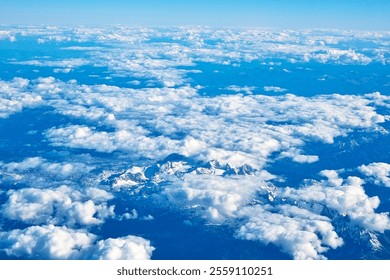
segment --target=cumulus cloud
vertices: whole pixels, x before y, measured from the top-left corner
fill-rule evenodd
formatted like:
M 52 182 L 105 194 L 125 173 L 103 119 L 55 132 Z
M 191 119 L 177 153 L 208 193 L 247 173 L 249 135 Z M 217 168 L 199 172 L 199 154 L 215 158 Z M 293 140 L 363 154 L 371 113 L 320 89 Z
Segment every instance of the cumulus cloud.
M 358 169 L 360 172 L 367 176 L 372 178 L 375 184 L 390 187 L 390 164 L 382 162 L 376 162 L 366 165 L 361 165 Z
M 66 146 L 74 148 L 94 149 L 100 152 L 111 152 L 116 150 L 120 150 L 134 153 L 135 156 L 142 157 L 159 158 L 167 156 L 179 146 L 178 142 L 167 137 L 160 136 L 152 138 L 141 134 L 134 133 L 129 130 L 121 130 L 113 132 L 97 131 L 85 126 L 70 126 L 70 127 L 54 129 L 49 130 L 46 135 L 52 142 L 54 146 Z
M 45 226 L 33 226 L 22 230 L 17 229 L 7 232 L 0 232 L 0 250 L 4 251 L 8 256 L 29 259 L 90 259 L 133 260 L 150 259 L 154 248 L 151 246 L 149 241 L 139 237 L 129 235 L 121 238 L 98 240 L 96 235 L 89 233 L 84 230 L 74 230 L 64 226 L 60 227 L 50 225 Z
M 332 170 L 322 171 L 322 175 L 329 179 L 317 182 L 310 185 L 296 189 L 288 187 L 280 191 L 279 198 L 287 198 L 296 201 L 317 202 L 331 209 L 337 210 L 342 215 L 347 215 L 350 219 L 352 223 L 369 230 L 383 232 L 390 229 L 390 221 L 388 213 L 376 213 L 375 210 L 379 205 L 380 201 L 377 196 L 371 197 L 367 196 L 362 185 L 364 182 L 361 178 L 351 176 L 346 179 L 339 178 L 338 174 Z
M 94 188 L 88 188 L 82 191 L 76 190 L 67 186 L 62 186 L 54 189 L 48 188 L 43 189 L 33 188 L 24 188 L 16 190 L 9 190 L 7 193 L 8 200 L 2 206 L 2 216 L 8 219 L 20 221 L 30 224 L 47 224 L 45 223 L 60 225 L 95 225 L 103 223 L 105 219 L 115 216 L 114 210 L 114 206 L 108 206 L 107 201 L 112 199 L 114 196 L 103 190 Z
M 61 163 L 57 163 L 49 162 L 43 158 L 39 157 L 30 157 L 32 158 L 27 158 L 20 162 L 0 163 L 0 167 L 10 172 L 25 172 L 29 171 L 34 170 L 47 173 L 51 175 L 55 175 L 59 177 L 68 177 L 83 171 L 88 171 L 92 168 L 82 163 L 74 163 L 76 162 L 69 163 L 65 162 Z
M 162 193 L 177 205 L 191 208 L 195 207 L 203 211 L 204 217 L 214 222 L 220 222 L 225 219 L 234 217 L 237 210 L 244 205 L 258 192 L 266 192 L 267 186 L 265 179 L 270 179 L 270 174 L 266 172 L 262 172 L 252 176 L 233 175 L 231 176 L 223 176 L 204 174 L 187 174 L 180 180 L 176 180 L 167 185 Z
M 343 241 L 334 230 L 328 218 L 323 216 L 317 215 L 307 210 L 299 208 L 295 206 L 285 205 L 280 206 L 275 209 L 265 206 L 258 205 L 245 207 L 239 210 L 237 214 L 240 218 L 245 220 L 242 226 L 236 231 L 236 237 L 249 240 L 257 240 L 266 244 L 271 243 L 281 247 L 283 251 L 292 255 L 296 259 L 325 259 L 324 253 L 330 248 L 334 249 L 343 245 Z
M 15 113 L 20 111 L 24 108 L 30 108 L 42 105 L 42 97 L 33 93 L 28 93 L 24 92 L 29 84 L 29 80 L 21 78 L 14 78 L 10 82 L 0 81 L 0 90 L 1 94 L 0 99 L 0 118 L 6 118 Z
M 95 167 L 92 165 L 88 165 L 86 159 L 69 159 L 69 161 L 63 161 L 51 162 L 41 157 L 32 157 L 16 162 L 7 162 L 9 163 L 0 162 L 0 172 L 3 176 L 3 182 L 15 182 L 36 188 L 49 188 L 58 187 L 62 185 L 70 185 L 74 187 L 79 187 L 81 182 L 83 181 L 83 177 L 91 171 Z M 84 161 L 84 163 L 79 161 Z
M 350 49 L 348 50 L 344 50 L 329 48 L 331 49 L 320 50 L 322 51 L 315 52 L 309 55 L 305 55 L 305 60 L 313 59 L 322 63 L 326 63 L 330 61 L 343 64 L 351 64 L 355 63 L 364 64 L 368 64 L 372 62 L 372 59 L 361 53 L 356 53 L 356 51 Z
M 52 225 L 46 226 L 35 226 L 27 228 L 23 230 L 16 229 L 9 232 L 1 232 L 0 247 L 8 256 L 27 258 L 48 259 L 73 259 L 81 258 L 81 252 L 84 248 L 89 247 L 96 237 L 93 235 L 82 230 L 74 230 L 64 227 L 56 227 Z
M 129 236 L 121 238 L 111 238 L 103 240 L 98 241 L 97 244 L 92 247 L 91 250 L 92 259 L 120 260 L 141 260 L 150 259 L 153 251 L 154 247 L 150 245 L 150 241 L 144 239 L 140 237 L 134 236 Z

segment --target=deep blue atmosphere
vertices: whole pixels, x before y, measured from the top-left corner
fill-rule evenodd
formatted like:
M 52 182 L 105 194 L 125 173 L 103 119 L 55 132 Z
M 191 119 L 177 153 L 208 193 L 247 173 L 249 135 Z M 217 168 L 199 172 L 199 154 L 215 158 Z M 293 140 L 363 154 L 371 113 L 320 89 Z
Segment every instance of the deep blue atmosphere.
M 390 79 L 389 32 L 355 31 L 328 29 L 283 29 L 188 27 L 71 26 L 1 25 L 0 33 L 0 259 L 200 259 L 390 259 Z

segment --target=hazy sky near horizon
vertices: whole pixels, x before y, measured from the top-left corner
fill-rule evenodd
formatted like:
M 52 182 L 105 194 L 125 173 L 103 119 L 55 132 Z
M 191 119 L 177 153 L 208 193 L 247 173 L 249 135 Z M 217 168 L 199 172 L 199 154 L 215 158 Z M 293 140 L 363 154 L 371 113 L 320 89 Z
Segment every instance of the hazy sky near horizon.
M 76 25 L 85 24 L 98 25 L 117 24 L 155 26 L 190 25 L 204 25 L 214 27 L 264 27 L 287 28 L 325 28 L 375 30 L 386 31 L 390 29 L 390 0 L 384 0 L 255 0 L 168 0 L 85 0 L 81 1 L 73 0 L 62 1 L 46 0 L 0 0 L 0 24 L 39 24 Z

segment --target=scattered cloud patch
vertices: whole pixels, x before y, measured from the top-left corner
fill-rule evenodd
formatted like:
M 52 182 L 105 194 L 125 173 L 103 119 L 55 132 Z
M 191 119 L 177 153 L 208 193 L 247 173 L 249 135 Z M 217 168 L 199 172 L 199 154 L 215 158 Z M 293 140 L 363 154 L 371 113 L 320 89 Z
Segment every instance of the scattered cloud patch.
M 378 185 L 381 185 L 386 187 L 390 187 L 390 164 L 382 162 L 375 162 L 367 165 L 361 165 L 358 169 L 361 173 L 368 177 L 372 178 L 374 183 Z
M 41 157 L 32 157 L 16 162 L 7 162 L 9 163 L 0 162 L 0 173 L 3 177 L 3 182 L 15 182 L 36 188 L 48 188 L 59 187 L 63 185 L 69 185 L 75 188 L 79 188 L 83 179 L 94 167 L 93 165 L 89 165 L 87 160 L 82 158 L 65 161 L 51 162 Z
M 115 216 L 114 210 L 114 206 L 108 206 L 107 201 L 112 199 L 113 195 L 101 189 L 91 188 L 86 189 L 81 192 L 67 186 L 62 186 L 56 189 L 44 188 L 46 189 L 31 188 L 26 188 L 15 190 L 9 190 L 7 193 L 8 200 L 2 206 L 2 216 L 8 219 L 20 221 L 30 224 L 46 224 L 46 223 L 58 225 L 97 225 L 103 223 L 105 219 Z
M 283 251 L 293 256 L 294 259 L 326 259 L 323 254 L 330 248 L 334 249 L 343 245 L 343 241 L 334 230 L 328 218 L 294 206 L 286 205 L 279 206 L 277 210 L 266 206 L 257 205 L 242 208 L 237 213 L 241 219 L 246 219 L 242 226 L 236 231 L 236 237 L 248 240 L 260 241 L 266 244 L 271 243 L 281 247 Z
M 143 238 L 135 236 L 128 236 L 120 238 L 111 238 L 103 240 L 98 241 L 91 249 L 91 259 L 110 260 L 146 260 L 151 258 L 154 247 L 150 245 L 150 241 L 146 240 Z
M 47 173 L 53 175 L 64 178 L 71 176 L 83 171 L 87 171 L 92 169 L 86 165 L 82 163 L 53 163 L 46 160 L 40 157 L 31 157 L 24 160 L 20 162 L 0 163 L 0 167 L 4 169 L 9 172 L 25 172 L 29 171 L 34 170 Z
M 319 203 L 331 209 L 337 210 L 342 215 L 347 215 L 350 219 L 352 223 L 369 230 L 383 232 L 390 229 L 390 221 L 388 213 L 376 213 L 375 210 L 379 205 L 380 201 L 377 196 L 371 197 L 367 196 L 362 185 L 364 182 L 361 178 L 351 176 L 346 179 L 341 179 L 335 171 L 323 171 L 322 174 L 328 179 L 318 182 L 314 182 L 313 184 L 296 189 L 288 187 L 282 190 L 279 195 L 282 198 L 287 198 L 296 201 L 302 201 Z
M 286 92 L 287 90 L 287 89 L 275 86 L 265 86 L 264 85 L 263 90 L 267 92 L 272 92 L 279 93 Z
M 97 236 L 82 230 L 74 230 L 64 226 L 60 227 L 49 225 L 46 226 L 33 226 L 22 230 L 17 229 L 7 232 L 0 232 L 0 250 L 4 251 L 9 257 L 19 257 L 31 259 L 95 259 L 118 260 L 141 260 L 150 259 L 154 248 L 151 246 L 149 241 L 132 235 L 120 238 L 111 238 L 103 240 L 97 240 Z
M 12 64 L 21 65 L 25 65 L 43 67 L 59 67 L 59 69 L 70 69 L 82 66 L 89 65 L 90 63 L 88 60 L 77 58 L 73 59 L 67 59 L 55 61 L 45 60 L 31 60 L 25 61 L 9 62 Z
M 333 62 L 343 64 L 350 64 L 357 63 L 365 65 L 371 63 L 372 59 L 361 53 L 356 53 L 356 51 L 349 49 L 350 50 L 330 49 L 326 49 L 313 53 L 309 55 L 305 55 L 304 58 L 306 60 L 313 60 L 318 61 L 322 63 L 326 63 Z
M 246 86 L 242 87 L 235 85 L 231 85 L 226 88 L 227 90 L 232 91 L 238 93 L 253 94 L 253 91 L 257 89 L 257 87 L 253 86 Z
M 10 42 L 14 42 L 16 41 L 16 37 L 14 32 L 6 30 L 0 30 L 0 40 L 8 40 Z
M 303 155 L 302 152 L 303 151 L 291 149 L 288 151 L 282 152 L 280 155 L 281 158 L 286 157 L 291 158 L 294 162 L 301 163 L 313 163 L 318 161 L 319 159 L 320 158 L 316 155 Z
M 8 232 L 1 232 L 0 247 L 8 256 L 42 259 L 81 259 L 83 249 L 89 247 L 96 237 L 89 233 L 82 230 L 74 230 L 64 227 L 56 227 L 52 225 L 46 226 L 35 226 L 27 228 L 23 230 L 15 229 Z
M 6 118 L 15 113 L 20 111 L 24 108 L 30 108 L 42 105 L 42 97 L 33 93 L 28 93 L 24 92 L 29 84 L 29 80 L 22 78 L 14 78 L 10 82 L 0 81 L 0 118 Z
M 164 189 L 163 193 L 173 202 L 177 205 L 193 208 L 195 207 L 201 210 L 206 218 L 214 222 L 220 222 L 224 220 L 235 216 L 235 212 L 249 200 L 258 192 L 264 191 L 267 186 L 264 179 L 272 178 L 268 172 L 262 172 L 251 176 L 234 175 L 232 176 L 220 176 L 205 174 L 200 175 L 194 174 L 187 174 L 180 180 L 175 180 Z

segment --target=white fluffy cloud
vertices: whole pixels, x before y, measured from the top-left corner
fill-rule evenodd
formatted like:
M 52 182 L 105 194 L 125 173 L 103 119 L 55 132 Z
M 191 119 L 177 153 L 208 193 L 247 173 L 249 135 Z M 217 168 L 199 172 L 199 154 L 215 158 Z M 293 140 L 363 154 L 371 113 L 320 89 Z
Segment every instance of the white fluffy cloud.
M 1 232 L 0 247 L 8 256 L 23 257 L 27 257 L 41 259 L 75 259 L 81 257 L 81 252 L 84 248 L 89 247 L 96 237 L 82 230 L 72 230 L 65 227 L 56 227 L 52 225 L 47 226 L 35 226 L 20 230 L 16 229 L 9 232 Z
M 70 159 L 67 161 L 63 161 L 51 162 L 41 157 L 30 157 L 20 161 L 16 161 L 5 163 L 0 161 L 0 174 L 3 174 L 2 182 L 15 182 L 36 188 L 50 188 L 59 187 L 62 185 L 68 185 L 75 188 L 79 188 L 84 179 L 83 178 L 95 167 L 88 164 L 88 159 L 78 158 L 80 159 Z
M 293 149 L 291 149 L 288 151 L 281 152 L 280 156 L 281 158 L 286 157 L 290 158 L 294 161 L 300 163 L 311 163 L 315 162 L 319 160 L 319 157 L 315 155 L 304 155 L 302 154 L 303 152 L 299 150 Z
M 283 205 L 275 209 L 265 206 L 258 205 L 245 207 L 239 210 L 237 214 L 241 219 L 245 219 L 243 225 L 236 231 L 236 237 L 249 240 L 257 240 L 266 244 L 271 243 L 281 247 L 283 251 L 292 255 L 296 259 L 326 259 L 323 255 L 330 247 L 334 249 L 343 245 L 343 241 L 336 233 L 328 218 L 323 216 L 317 215 L 307 210 L 288 205 Z
M 160 158 L 168 155 L 179 146 L 178 141 L 176 141 L 166 137 L 160 136 L 152 138 L 138 133 L 134 133 L 130 130 L 120 130 L 113 132 L 97 131 L 86 126 L 71 126 L 64 128 L 52 129 L 47 132 L 46 136 L 52 141 L 54 146 L 66 146 L 74 148 L 94 149 L 100 152 L 111 152 L 117 150 L 132 152 L 134 156 L 143 157 Z
M 35 172 L 44 172 L 53 176 L 53 175 L 61 178 L 65 178 L 77 174 L 81 172 L 87 172 L 92 168 L 82 163 L 74 163 L 76 162 L 68 163 L 64 162 L 60 163 L 55 163 L 49 162 L 43 158 L 39 157 L 31 157 L 24 160 L 20 162 L 16 162 L 4 163 L 0 162 L 0 167 L 5 170 L 9 172 L 15 172 L 24 173 L 24 172 L 28 173 L 28 171 L 35 170 Z
M 92 259 L 124 260 L 141 260 L 150 259 L 153 251 L 154 247 L 151 246 L 149 241 L 137 236 L 128 236 L 121 238 L 111 238 L 103 240 L 98 241 L 97 244 L 92 247 Z
M 280 191 L 279 197 L 286 198 L 296 201 L 316 202 L 329 208 L 337 210 L 342 215 L 346 215 L 350 218 L 351 222 L 369 230 L 383 232 L 390 229 L 390 221 L 388 213 L 376 213 L 375 210 L 379 205 L 380 201 L 377 196 L 371 197 L 367 196 L 362 185 L 364 181 L 357 177 L 349 177 L 345 180 L 339 177 L 335 171 L 327 170 L 321 173 L 329 179 L 317 182 L 310 185 L 296 189 L 288 187 Z
M 47 223 L 61 225 L 95 225 L 103 223 L 106 218 L 115 217 L 114 206 L 108 206 L 106 202 L 114 197 L 104 190 L 93 188 L 88 188 L 82 191 L 78 191 L 67 186 L 61 186 L 55 189 L 47 188 L 43 189 L 33 188 L 26 188 L 15 190 L 10 190 L 7 192 L 8 200 L 1 206 L 2 216 L 8 219 L 20 221 L 31 224 L 45 224 Z
M 9 257 L 19 257 L 31 259 L 88 259 L 135 260 L 150 259 L 154 248 L 151 246 L 149 241 L 142 238 L 130 235 L 125 237 L 113 239 L 97 240 L 97 236 L 82 230 L 74 230 L 63 226 L 59 227 L 51 225 L 46 226 L 34 226 L 21 230 L 17 229 L 7 232 L 0 232 L 0 250 L 4 251 Z
M 267 185 L 266 180 L 273 179 L 272 175 L 264 171 L 248 176 L 240 175 L 224 176 L 220 176 L 212 174 L 185 174 L 181 180 L 175 180 L 166 186 L 163 192 L 169 199 L 172 202 L 182 207 L 197 208 L 202 211 L 205 218 L 217 223 L 229 218 L 235 217 L 236 211 L 250 200 L 259 192 L 267 192 Z
M 23 91 L 29 86 L 29 80 L 21 78 L 15 78 L 9 82 L 1 81 L 0 79 L 0 118 L 7 118 L 12 114 L 20 111 L 24 108 L 29 108 L 37 106 L 42 105 L 42 97 L 33 93 L 27 93 Z
M 382 185 L 388 187 L 390 187 L 390 164 L 381 162 L 374 162 L 376 163 L 371 163 L 367 165 L 361 165 L 358 169 L 360 172 L 367 176 L 372 178 L 375 184 Z

